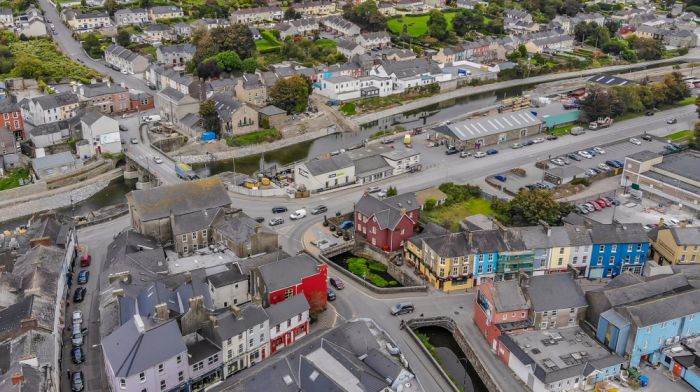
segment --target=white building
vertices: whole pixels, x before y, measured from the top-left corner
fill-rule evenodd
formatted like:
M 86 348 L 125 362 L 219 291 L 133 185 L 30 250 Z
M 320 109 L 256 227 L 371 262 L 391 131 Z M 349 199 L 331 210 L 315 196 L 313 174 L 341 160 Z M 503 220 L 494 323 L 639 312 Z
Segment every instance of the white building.
M 295 165 L 295 180 L 297 188 L 303 187 L 312 192 L 317 192 L 349 185 L 355 183 L 355 167 L 353 161 L 345 154 L 339 154 L 326 159 L 317 159 Z
M 399 93 L 403 92 L 407 89 L 451 80 L 452 76 L 448 73 L 443 73 L 441 69 L 437 63 L 425 58 L 417 58 L 417 59 L 402 61 L 382 61 L 369 72 L 371 76 L 387 77 L 392 80 L 394 93 Z
M 138 25 L 148 23 L 149 19 L 148 13 L 145 9 L 137 8 L 124 8 L 126 9 L 121 9 L 114 12 L 114 21 L 117 26 L 122 26 L 136 24 Z
M 350 100 L 360 98 L 360 84 L 359 80 L 350 76 L 338 76 L 321 80 L 318 93 L 331 99 L 342 101 Z
M 209 288 L 213 304 L 216 309 L 226 308 L 233 304 L 237 306 L 250 301 L 248 276 L 242 272 L 238 264 L 233 264 L 230 269 L 207 276 L 206 282 Z
M 12 9 L 8 8 L 0 8 L 0 26 L 6 27 L 10 27 L 14 25 L 14 19 Z
M 406 172 L 420 163 L 420 153 L 411 149 L 395 149 L 391 151 L 380 154 L 393 169 L 393 175 L 398 175 Z
M 117 121 L 98 112 L 90 111 L 81 117 L 81 127 L 84 140 L 88 141 L 91 155 L 107 153 L 116 154 L 122 152 L 120 134 Z
M 71 92 L 61 92 L 63 93 L 50 94 L 30 99 L 26 108 L 21 109 L 23 119 L 33 125 L 40 125 L 69 119 L 75 116 L 75 113 L 79 106 L 79 99 L 77 95 Z

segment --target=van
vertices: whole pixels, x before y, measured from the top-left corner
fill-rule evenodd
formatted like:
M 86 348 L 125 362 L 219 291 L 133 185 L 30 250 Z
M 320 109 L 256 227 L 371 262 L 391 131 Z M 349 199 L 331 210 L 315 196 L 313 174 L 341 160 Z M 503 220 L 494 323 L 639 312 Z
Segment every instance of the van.
M 294 212 L 289 216 L 291 220 L 297 220 L 306 217 L 306 211 L 305 209 L 301 209 Z

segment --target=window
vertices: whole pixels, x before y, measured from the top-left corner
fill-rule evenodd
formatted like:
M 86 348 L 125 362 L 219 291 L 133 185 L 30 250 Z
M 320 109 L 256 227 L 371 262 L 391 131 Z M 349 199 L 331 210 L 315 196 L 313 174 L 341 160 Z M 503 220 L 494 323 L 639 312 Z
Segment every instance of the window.
M 555 316 L 557 314 L 557 310 L 552 310 L 551 313 L 552 316 Z
M 546 317 L 548 316 L 549 312 L 547 311 L 543 311 L 543 316 Z
M 468 265 L 464 265 L 463 268 L 463 272 L 461 272 L 465 275 L 469 274 L 468 273 Z
M 560 267 L 563 263 L 563 258 L 560 257 L 558 260 L 558 264 Z
M 617 250 L 617 244 L 613 244 L 611 247 L 611 252 L 616 252 Z
M 603 258 L 604 257 L 600 256 L 598 258 L 598 264 L 602 264 L 603 260 Z
M 142 371 L 139 375 L 139 381 L 141 382 L 145 382 L 145 373 L 143 372 Z
M 599 247 L 599 251 L 602 252 L 606 251 L 605 250 L 605 245 L 600 245 Z
M 293 290 L 292 288 L 285 290 L 285 299 L 292 297 L 294 294 L 293 295 Z
M 629 256 L 628 254 L 625 258 L 625 263 L 629 264 L 631 260 L 630 254 Z
M 193 240 L 197 240 L 197 232 L 193 232 L 192 234 L 192 238 Z
M 507 314 L 503 314 L 502 316 L 502 320 L 507 320 Z
M 164 366 L 162 363 L 158 365 L 158 372 L 161 373 L 164 371 Z
M 161 391 L 166 389 L 166 380 L 161 380 L 160 383 L 160 387 Z
M 183 249 L 183 253 L 187 254 L 189 249 L 188 246 L 184 246 Z
M 231 349 L 230 348 L 227 352 L 227 359 L 230 359 L 233 355 L 233 350 Z
M 179 371 L 178 374 L 178 382 L 183 382 L 184 380 L 184 376 L 183 371 Z
M 206 239 L 207 237 L 207 230 L 205 229 L 201 231 L 201 235 L 202 239 Z
M 614 256 L 610 256 L 609 261 L 610 264 L 614 264 L 615 262 L 615 258 Z
M 193 371 L 198 371 L 203 369 L 203 361 L 201 361 L 199 362 L 194 364 L 193 367 Z
M 487 267 L 487 273 L 492 273 L 493 271 L 493 265 L 491 264 L 490 263 Z
M 480 264 L 477 268 L 477 274 L 482 274 L 483 272 L 483 266 L 481 265 Z
M 265 339 L 263 338 L 265 338 L 264 333 L 261 333 L 260 336 L 260 340 L 262 343 Z
M 182 356 L 180 355 L 178 355 L 176 359 L 178 365 L 179 364 L 182 362 Z
M 277 325 L 276 328 L 276 333 L 279 333 L 281 329 L 280 325 Z
M 542 322 L 540 325 L 540 329 L 546 329 L 547 325 L 547 322 Z
M 588 256 L 584 255 L 582 259 L 582 262 L 584 263 L 588 262 L 587 261 Z
M 564 247 L 560 247 L 559 253 L 562 254 L 564 253 L 564 249 L 566 249 Z
M 187 242 L 187 234 L 183 234 L 182 237 L 182 242 Z
M 452 269 L 452 275 L 456 277 L 457 276 L 459 275 L 459 268 L 456 266 L 455 265 Z
M 572 260 L 573 264 L 577 264 L 578 262 L 578 256 L 574 256 Z
M 249 346 L 253 346 L 254 340 L 255 339 L 251 338 L 249 340 Z
M 494 256 L 493 254 L 489 254 L 488 257 L 488 261 L 492 261 L 494 260 Z
M 635 260 L 635 263 L 639 263 L 640 261 L 640 257 L 641 256 L 637 255 L 634 260 Z
M 484 260 L 484 255 L 482 254 L 480 254 L 478 258 L 479 263 L 480 262 L 483 262 Z
M 628 244 L 627 251 L 630 252 L 633 250 L 633 246 L 632 244 Z
M 444 268 L 440 268 L 439 270 L 439 274 L 440 276 L 444 276 L 445 272 Z
M 638 253 L 640 251 L 642 251 L 642 244 L 640 243 L 638 244 L 637 245 L 637 249 Z
M 574 313 L 575 312 L 575 308 L 570 308 L 569 311 L 570 313 Z
M 441 257 L 440 260 L 440 265 L 443 265 L 443 267 L 446 263 L 446 259 L 443 257 Z
M 521 312 L 521 318 L 525 318 L 526 314 L 525 312 Z
M 121 389 L 126 389 L 126 380 L 124 378 L 120 378 L 119 380 L 119 384 Z
M 243 351 L 243 343 L 240 343 L 239 346 L 238 351 L 239 353 Z

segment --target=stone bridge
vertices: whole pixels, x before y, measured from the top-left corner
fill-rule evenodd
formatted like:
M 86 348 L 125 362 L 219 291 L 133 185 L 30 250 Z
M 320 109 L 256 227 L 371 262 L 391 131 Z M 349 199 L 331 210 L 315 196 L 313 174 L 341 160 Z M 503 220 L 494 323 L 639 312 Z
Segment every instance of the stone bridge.
M 138 162 L 136 157 L 129 150 L 125 156 L 124 179 L 138 179 L 136 185 L 136 189 L 146 189 L 159 186 L 160 182 L 159 178 L 153 173 L 149 171 L 150 168 L 147 164 L 146 168 L 142 163 Z

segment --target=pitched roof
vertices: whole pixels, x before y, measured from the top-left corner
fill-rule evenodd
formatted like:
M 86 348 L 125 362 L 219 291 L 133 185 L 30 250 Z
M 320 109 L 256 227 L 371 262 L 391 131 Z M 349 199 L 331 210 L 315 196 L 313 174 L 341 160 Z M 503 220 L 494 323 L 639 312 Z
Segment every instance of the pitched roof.
M 469 140 L 475 138 L 480 138 L 489 135 L 542 124 L 541 120 L 534 116 L 526 109 L 521 111 L 502 113 L 497 115 L 486 117 L 470 119 L 447 125 L 438 126 L 434 131 L 454 137 L 460 140 Z
M 301 254 L 286 259 L 260 266 L 258 270 L 264 281 L 268 292 L 272 292 L 295 285 L 300 283 L 303 278 L 317 274 L 319 271 L 317 262 L 307 254 Z
M 328 173 L 339 170 L 351 167 L 354 165 L 353 161 L 345 154 L 339 154 L 331 157 L 327 159 L 317 159 L 306 162 L 306 166 L 310 173 L 314 175 L 318 175 Z
M 623 244 L 648 243 L 649 241 L 646 231 L 641 223 L 628 223 L 624 224 L 598 224 L 593 226 L 589 231 L 593 244 Z
M 133 191 L 129 194 L 134 206 L 144 221 L 163 218 L 169 216 L 171 212 L 175 215 L 181 215 L 210 208 L 230 206 L 231 200 L 219 177 L 211 177 L 205 179 L 190 181 L 174 185 L 164 186 L 146 190 L 139 190 Z
M 88 111 L 81 117 L 81 121 L 90 126 L 92 125 L 100 119 L 107 116 L 95 111 Z
M 247 280 L 248 276 L 242 272 L 241 267 L 237 264 L 232 264 L 230 268 L 225 271 L 220 272 L 207 276 L 207 279 L 212 286 L 216 288 L 222 287 L 231 284 Z
M 674 227 L 669 229 L 677 245 L 700 245 L 700 227 Z
M 219 343 L 242 332 L 267 321 L 269 318 L 266 312 L 260 305 L 248 304 L 240 308 L 240 316 L 236 317 L 232 312 L 228 311 L 220 314 L 216 316 L 218 327 L 214 327 L 214 339 L 215 343 Z
M 223 234 L 226 238 L 239 243 L 243 243 L 248 241 L 258 233 L 276 234 L 274 231 L 256 221 L 243 212 L 240 212 L 233 215 L 226 216 L 215 224 L 216 229 Z
M 636 304 L 619 307 L 615 308 L 617 312 L 623 314 L 639 327 L 644 327 L 672 320 L 692 314 L 700 313 L 700 288 L 695 288 L 675 295 L 662 297 Z
M 81 86 L 81 93 L 84 97 L 91 98 L 100 96 L 105 95 L 122 93 L 129 91 L 125 88 L 118 84 L 109 83 L 103 82 L 105 83 L 96 83 L 84 85 Z
M 32 98 L 32 100 L 35 104 L 39 104 L 43 110 L 46 110 L 79 103 L 78 96 L 72 92 L 62 92 L 54 94 L 50 94 L 38 97 Z
M 355 205 L 355 210 L 369 217 L 375 217 L 380 229 L 384 229 L 388 228 L 393 230 L 405 215 L 401 213 L 403 209 L 410 211 L 420 208 L 415 198 L 415 194 L 411 192 L 380 200 L 377 198 L 368 194 L 363 196 Z
M 59 153 L 39 158 L 32 159 L 32 164 L 35 170 L 42 170 L 50 168 L 53 168 L 64 165 L 71 164 L 76 160 L 69 151 L 65 151 Z
M 521 288 L 516 279 L 509 279 L 511 280 L 497 281 L 493 282 L 494 289 L 492 293 L 495 304 L 496 310 L 500 312 L 514 311 L 516 310 L 529 309 L 530 305 L 529 301 L 525 296 Z
M 588 305 L 582 289 L 569 273 L 558 273 L 529 277 L 528 284 L 525 288 L 527 295 L 532 303 L 532 307 L 535 312 L 572 308 L 584 307 Z
M 269 317 L 270 327 L 274 327 L 310 309 L 310 307 L 305 295 L 299 294 L 273 305 L 265 309 Z
M 132 320 L 119 327 L 109 335 L 102 339 L 103 351 L 113 370 L 116 377 L 126 378 L 132 375 L 136 374 L 165 361 L 187 350 L 176 320 L 172 319 L 149 329 L 145 328 L 139 316 L 135 316 Z
M 271 116 L 283 114 L 286 115 L 286 111 L 276 106 L 272 105 L 268 105 L 264 107 L 256 110 L 260 113 L 267 116 Z

